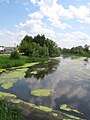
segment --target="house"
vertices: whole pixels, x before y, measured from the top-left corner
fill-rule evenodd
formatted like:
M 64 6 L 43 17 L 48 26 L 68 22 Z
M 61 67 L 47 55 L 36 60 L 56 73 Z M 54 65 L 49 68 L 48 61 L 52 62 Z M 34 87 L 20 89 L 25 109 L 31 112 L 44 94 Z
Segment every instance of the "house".
M 5 47 L 4 49 L 4 53 L 10 53 L 14 50 L 16 50 L 16 47 Z
M 5 48 L 4 46 L 0 46 L 0 53 L 3 53 Z
M 11 51 L 18 49 L 15 47 L 10 47 L 0 46 L 0 54 L 5 54 L 3 53 L 7 54 L 13 52 Z

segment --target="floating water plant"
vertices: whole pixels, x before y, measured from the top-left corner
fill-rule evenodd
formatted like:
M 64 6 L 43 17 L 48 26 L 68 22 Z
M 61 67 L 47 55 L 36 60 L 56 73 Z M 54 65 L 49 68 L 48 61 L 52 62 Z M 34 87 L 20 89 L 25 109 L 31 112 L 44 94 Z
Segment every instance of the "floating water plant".
M 12 87 L 14 83 L 18 80 L 22 80 L 20 79 L 23 78 L 25 76 L 25 72 L 26 72 L 28 68 L 26 68 L 34 65 L 39 63 L 37 62 L 35 63 L 28 63 L 22 66 L 18 67 L 14 67 L 13 66 L 12 71 L 8 71 L 8 72 L 0 75 L 0 83 L 1 85 L 4 89 L 8 89 Z M 36 71 L 33 71 L 33 74 L 36 74 Z M 5 69 L 0 69 L 0 71 L 1 71 Z
M 44 96 L 50 96 L 51 94 L 51 90 L 49 89 L 34 89 L 36 90 L 32 90 L 31 93 L 33 96 L 43 97 Z
M 16 98 L 16 95 L 10 93 L 0 92 L 0 98 L 11 97 L 12 98 Z
M 37 71 L 32 71 L 31 74 L 37 74 Z
M 7 73 L 1 74 L 0 78 L 0 82 L 1 86 L 5 89 L 7 89 L 13 86 L 14 83 L 18 80 L 19 80 L 25 76 L 25 71 L 27 71 L 27 68 L 22 68 L 24 69 L 19 70 L 21 69 L 17 70 L 11 71 Z
M 67 111 L 72 111 L 76 113 L 80 113 L 78 110 L 72 109 L 67 106 L 67 104 L 64 104 L 60 106 L 60 109 Z
M 9 82 L 7 83 L 2 84 L 2 87 L 5 89 L 11 88 L 13 85 L 14 84 Z
M 64 105 L 61 105 L 60 109 L 68 111 L 71 111 L 72 109 L 67 107 L 67 104 L 62 104 Z
M 0 73 L 1 72 L 5 71 L 5 69 L 0 69 Z
M 71 119 L 68 119 L 68 120 L 72 119 L 70 120 L 80 120 L 80 118 L 76 116 L 67 114 L 65 115 Z

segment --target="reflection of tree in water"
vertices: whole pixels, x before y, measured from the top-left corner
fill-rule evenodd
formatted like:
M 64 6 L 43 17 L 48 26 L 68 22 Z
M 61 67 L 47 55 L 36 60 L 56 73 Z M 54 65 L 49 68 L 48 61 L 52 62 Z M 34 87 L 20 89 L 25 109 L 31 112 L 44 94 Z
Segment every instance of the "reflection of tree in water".
M 36 65 L 35 65 L 29 68 L 26 73 L 26 77 L 25 75 L 26 78 L 33 77 L 37 79 L 44 79 L 45 76 L 49 74 L 51 74 L 56 71 L 59 64 L 60 60 L 53 60 L 47 63 L 45 63 L 41 64 L 43 63 Z M 34 73 L 35 72 L 37 73 Z

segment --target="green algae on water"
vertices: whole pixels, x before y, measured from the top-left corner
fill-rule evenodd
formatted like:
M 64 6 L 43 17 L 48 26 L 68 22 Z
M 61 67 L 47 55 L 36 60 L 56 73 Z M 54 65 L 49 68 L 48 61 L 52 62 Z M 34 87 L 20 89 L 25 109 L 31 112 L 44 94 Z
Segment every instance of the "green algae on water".
M 16 95 L 10 93 L 0 92 L 0 97 L 1 99 L 7 97 L 17 98 L 16 97 Z
M 35 63 L 28 63 L 22 66 L 18 67 L 13 67 L 12 69 L 14 70 L 10 71 L 9 71 L 5 73 L 0 75 L 0 81 L 1 87 L 4 87 L 2 88 L 7 89 L 11 88 L 16 81 L 21 80 L 21 77 L 22 79 L 25 75 L 25 71 L 26 72 L 28 68 L 26 68 L 34 65 L 39 63 L 37 62 Z M 36 71 L 34 71 L 33 74 L 36 74 Z M 3 70 L 5 69 L 0 69 Z
M 67 104 L 62 104 L 64 105 L 61 105 L 60 109 L 68 111 L 71 111 L 72 109 L 67 107 Z
M 25 68 L 22 70 L 23 69 L 19 70 L 21 69 L 17 70 L 11 71 L 7 73 L 1 74 L 0 78 L 0 82 L 1 86 L 5 89 L 11 88 L 13 85 L 17 80 L 21 80 L 21 77 L 22 79 L 25 75 L 25 71 L 28 69 Z
M 81 114 L 78 110 L 70 108 L 69 108 L 67 104 L 62 104 L 60 107 L 60 109 L 67 111 L 71 111 L 76 113 L 80 113 Z
M 31 74 L 37 74 L 37 71 L 32 71 Z
M 51 90 L 49 89 L 34 89 L 36 90 L 32 90 L 31 93 L 33 96 L 43 97 L 48 96 L 52 95 L 51 94 Z

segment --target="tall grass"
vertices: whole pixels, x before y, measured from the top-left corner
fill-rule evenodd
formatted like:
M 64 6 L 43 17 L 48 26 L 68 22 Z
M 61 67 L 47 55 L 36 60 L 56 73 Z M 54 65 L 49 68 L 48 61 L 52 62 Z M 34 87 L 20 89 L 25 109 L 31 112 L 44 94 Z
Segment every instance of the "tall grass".
M 0 66 L 1 70 L 3 68 L 9 68 L 13 67 L 20 66 L 26 63 L 28 58 L 25 56 L 21 56 L 21 58 L 17 60 L 18 59 L 10 59 L 10 56 L 8 55 L 0 55 Z
M 15 107 L 9 105 L 3 101 L 0 100 L 0 120 L 23 120 L 23 118 L 21 114 L 19 109 Z
M 25 64 L 25 63 L 38 62 L 44 62 L 48 60 L 48 58 L 40 58 L 32 57 L 34 58 L 30 57 L 32 58 L 25 56 L 21 55 L 20 59 L 10 59 L 10 55 L 0 55 L 0 69 L 2 69 L 14 67 L 21 66 Z

